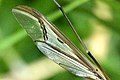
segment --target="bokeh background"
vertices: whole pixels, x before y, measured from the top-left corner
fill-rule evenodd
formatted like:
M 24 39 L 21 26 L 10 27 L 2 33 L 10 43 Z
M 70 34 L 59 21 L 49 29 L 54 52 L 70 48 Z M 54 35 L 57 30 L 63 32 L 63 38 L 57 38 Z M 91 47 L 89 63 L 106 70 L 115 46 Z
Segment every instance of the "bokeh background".
M 86 80 L 83 78 L 78 77 L 66 71 L 50 60 L 39 51 L 32 40 L 22 28 L 15 19 L 11 12 L 12 8 L 13 8 L 18 5 L 26 5 L 34 8 L 41 12 L 43 14 L 59 28 L 76 46 L 80 47 L 80 45 L 71 29 L 63 16 L 57 7 L 53 2 L 52 0 L 0 0 L 0 80 Z M 74 26 L 77 31 L 85 43 L 88 48 L 101 65 L 105 71 L 109 76 L 112 80 L 120 80 L 120 1 L 118 0 L 57 0 L 63 7 L 64 8 L 66 13 L 70 19 Z

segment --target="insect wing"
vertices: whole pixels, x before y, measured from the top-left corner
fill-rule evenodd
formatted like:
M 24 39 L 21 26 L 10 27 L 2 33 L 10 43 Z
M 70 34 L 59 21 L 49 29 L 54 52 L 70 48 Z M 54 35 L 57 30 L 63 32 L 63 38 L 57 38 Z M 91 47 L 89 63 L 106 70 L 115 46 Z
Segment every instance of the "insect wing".
M 34 40 L 38 39 L 42 37 L 42 32 L 40 30 L 40 26 L 39 28 L 40 25 L 38 21 L 35 17 L 28 13 L 27 12 L 16 9 L 12 9 L 12 11 L 15 16 L 17 20 L 26 31 L 30 37 Z M 19 8 L 19 7 L 18 6 L 18 8 Z
M 74 54 L 74 50 L 70 47 L 71 46 L 74 48 L 69 41 L 69 40 L 66 39 L 60 31 L 55 28 L 53 24 L 48 21 L 43 15 L 39 13 L 35 10 L 29 7 L 23 6 L 18 6 L 12 10 L 13 13 L 18 21 L 26 31 L 28 34 L 35 42 L 40 51 L 52 60 L 61 66 L 74 74 L 78 76 L 86 77 L 99 80 L 99 79 L 93 71 L 88 68 L 84 65 L 84 61 L 80 60 L 76 54 Z M 69 47 L 68 44 L 70 45 Z

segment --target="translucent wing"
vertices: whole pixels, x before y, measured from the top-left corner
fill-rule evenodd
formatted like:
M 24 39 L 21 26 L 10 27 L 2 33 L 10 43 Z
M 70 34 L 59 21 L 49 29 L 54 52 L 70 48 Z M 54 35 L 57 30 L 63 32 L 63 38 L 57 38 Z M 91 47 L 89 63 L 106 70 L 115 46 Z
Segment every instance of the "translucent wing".
M 51 23 L 41 14 L 37 12 L 37 11 L 32 8 L 24 6 L 18 6 L 12 10 L 13 13 L 17 19 L 20 24 L 21 24 L 28 34 L 33 40 L 41 52 L 51 59 L 52 60 L 58 64 L 62 67 L 66 69 L 74 74 L 78 76 L 86 77 L 99 80 L 102 80 L 102 76 L 104 80 L 104 77 L 101 75 L 100 75 L 99 71 L 96 71 L 96 67 L 83 55 L 80 52 L 63 34 Z

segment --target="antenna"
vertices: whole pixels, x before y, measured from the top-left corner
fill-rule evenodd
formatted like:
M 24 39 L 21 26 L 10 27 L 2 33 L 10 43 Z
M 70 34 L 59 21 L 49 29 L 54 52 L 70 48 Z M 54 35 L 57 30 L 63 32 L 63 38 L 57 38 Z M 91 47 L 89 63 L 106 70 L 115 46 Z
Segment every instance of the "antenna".
M 73 26 L 67 15 L 65 13 L 61 5 L 59 5 L 59 3 L 55 0 L 53 0 L 54 2 L 58 7 L 62 13 L 69 24 L 76 36 L 79 41 L 80 42 L 87 53 L 89 52 L 86 46 L 82 40 Z
M 86 52 L 89 56 L 94 62 L 102 72 L 103 74 L 106 78 L 106 79 L 110 80 L 110 79 L 104 71 L 100 65 L 97 61 L 92 55 L 88 49 L 87 48 L 85 44 L 80 37 L 76 31 L 68 17 L 65 13 L 65 12 L 60 4 L 55 0 L 52 1 L 58 6 L 58 7 L 62 13 L 69 24 L 73 31 L 76 35 L 76 36 L 81 44 L 85 50 Z

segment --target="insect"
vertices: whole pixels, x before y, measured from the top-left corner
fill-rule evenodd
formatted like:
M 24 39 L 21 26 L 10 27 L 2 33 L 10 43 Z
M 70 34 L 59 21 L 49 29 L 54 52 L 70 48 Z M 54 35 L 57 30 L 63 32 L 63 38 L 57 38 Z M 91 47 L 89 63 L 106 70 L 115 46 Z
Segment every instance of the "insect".
M 76 35 L 81 44 L 89 57 L 93 60 L 91 61 L 72 43 L 71 42 L 57 27 L 45 18 L 45 16 L 44 16 L 36 10 L 32 8 L 25 6 L 18 6 L 13 9 L 12 10 L 12 11 L 15 16 L 17 20 L 26 31 L 28 34 L 32 39 L 35 43 L 39 50 L 50 59 L 54 61 L 54 62 L 58 64 L 62 67 L 74 74 L 78 76 L 79 76 L 96 80 L 110 80 L 106 73 L 103 70 L 99 64 L 89 51 L 74 28 L 69 19 L 66 15 L 62 7 L 55 1 L 57 0 L 53 0 L 54 2 L 59 8 L 62 12 L 67 21 L 69 22 L 70 26 Z

